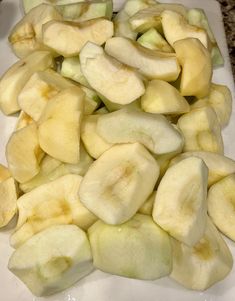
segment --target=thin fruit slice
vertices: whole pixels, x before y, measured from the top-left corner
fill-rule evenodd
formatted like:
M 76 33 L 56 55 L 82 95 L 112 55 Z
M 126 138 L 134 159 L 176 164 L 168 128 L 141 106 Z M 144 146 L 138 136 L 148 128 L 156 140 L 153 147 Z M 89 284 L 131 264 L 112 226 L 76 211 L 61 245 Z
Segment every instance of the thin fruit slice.
M 59 54 L 65 57 L 70 57 L 78 55 L 81 50 L 85 44 L 89 41 L 94 43 L 98 45 L 101 45 L 107 41 L 113 34 L 113 24 L 111 21 L 104 19 L 100 18 L 79 23 L 57 21 L 53 21 L 49 22 L 43 26 L 43 43 L 47 46 L 55 51 Z
M 194 157 L 190 157 L 172 166 L 167 170 L 160 183 L 157 190 L 153 211 L 153 218 L 156 223 L 173 237 L 189 246 L 193 246 L 201 239 L 204 234 L 206 224 L 207 212 L 207 205 L 206 201 L 207 193 L 207 186 L 208 170 L 205 164 L 201 159 Z
M 223 280 L 228 275 L 232 268 L 233 264 L 233 260 L 232 255 L 228 247 L 219 232 L 208 218 L 205 233 L 203 237 L 195 246 L 190 248 L 184 244 L 172 238 L 173 256 L 173 268 L 170 277 L 172 278 L 185 287 L 189 289 L 197 290 L 201 291 L 205 290 L 217 282 Z
M 61 5 L 72 4 L 78 2 L 77 0 L 23 0 L 23 6 L 25 13 L 27 13 L 33 8 L 43 3 L 57 5 L 55 4 Z
M 23 111 L 21 111 L 18 118 L 15 128 L 15 130 L 18 130 L 23 128 L 29 125 L 35 121 L 28 115 Z
M 235 189 L 235 173 L 234 173 L 222 179 L 210 187 L 208 194 L 208 212 L 213 222 L 220 231 L 228 237 L 234 241 L 235 241 L 235 221 L 234 209 L 235 197 L 234 193 Z
M 114 37 L 106 41 L 105 47 L 105 51 L 110 55 L 121 62 L 134 68 L 138 69 L 138 71 L 149 79 L 161 79 L 167 81 L 175 81 L 178 77 L 180 72 L 180 68 L 178 62 L 174 53 L 167 53 L 148 49 L 142 46 L 138 43 L 129 39 L 121 37 Z
M 154 0 L 128 0 L 124 3 L 123 10 L 124 11 L 130 16 L 134 15 L 134 14 L 143 9 L 147 8 L 151 6 L 156 5 L 156 1 Z
M 55 225 L 37 234 L 17 249 L 10 257 L 8 265 L 9 270 L 15 274 L 31 291 L 35 296 L 46 296 L 56 293 L 69 287 L 82 278 L 91 273 L 93 269 L 92 260 L 92 256 L 89 242 L 85 233 L 75 225 Z
M 14 113 L 20 110 L 17 99 L 19 94 L 22 89 L 34 72 L 47 69 L 53 65 L 53 58 L 50 52 L 46 51 L 38 51 L 31 54 L 27 57 L 16 62 L 13 66 L 11 66 L 1 78 L 0 83 L 0 107 L 2 112 L 7 115 Z
M 0 165 L 0 183 L 5 180 L 11 177 L 11 175 L 8 168 L 1 164 Z
M 181 116 L 178 121 L 178 126 L 184 136 L 185 142 L 183 151 L 208 151 L 223 154 L 223 142 L 221 134 L 221 128 L 214 110 L 208 106 L 197 109 L 195 109 Z
M 44 154 L 42 150 L 39 145 L 37 125 L 33 123 L 21 129 L 14 132 L 10 138 L 6 147 L 6 157 L 8 164 L 9 170 L 13 177 L 20 183 L 26 182 L 35 176 L 39 171 L 39 165 L 42 158 Z
M 165 81 L 159 80 L 153 80 L 148 83 L 145 93 L 141 98 L 141 105 L 142 109 L 146 112 L 152 113 L 167 114 L 180 114 L 188 112 L 191 109 L 186 99 L 181 95 L 177 89 Z
M 152 192 L 159 174 L 159 169 L 155 160 L 145 148 L 141 144 L 136 143 L 132 144 L 128 144 L 116 145 L 112 147 L 104 153 L 92 164 L 84 177 L 79 190 L 79 196 L 82 203 L 92 212 L 105 222 L 109 224 L 121 224 L 131 218 L 143 204 Z
M 44 184 L 25 194 L 18 199 L 17 204 L 19 212 L 19 216 L 15 232 L 11 235 L 10 242 L 13 247 L 17 248 L 34 235 L 42 230 L 57 224 L 74 224 L 85 230 L 87 230 L 97 219 L 80 201 L 78 195 L 78 191 L 82 178 L 82 177 L 78 175 L 68 174 L 48 183 Z
M 100 116 L 97 123 L 97 133 L 109 143 L 130 143 L 137 142 L 141 143 L 151 151 L 156 154 L 160 154 L 167 153 L 182 149 L 183 144 L 183 140 L 179 131 L 170 124 L 165 117 L 159 114 L 152 114 L 134 110 L 124 109 Z
M 80 54 L 80 59 L 81 67 L 82 71 L 88 82 L 92 88 L 112 102 L 124 105 L 132 102 L 138 98 L 143 94 L 145 90 L 144 85 L 138 74 L 133 70 L 125 65 L 121 63 L 105 53 L 102 47 L 100 47 L 92 43 L 88 42 L 83 48 Z
M 152 212 L 155 199 L 156 195 L 156 191 L 153 191 L 153 192 L 142 206 L 139 208 L 138 213 L 139 213 L 152 216 Z
M 64 90 L 55 96 L 46 106 L 39 121 L 39 142 L 42 149 L 51 156 L 63 162 L 74 164 L 78 163 L 79 159 L 80 135 L 80 126 L 83 113 L 84 99 L 84 92 L 78 87 L 75 86 Z
M 140 214 L 136 214 L 132 219 L 122 225 L 114 226 L 108 225 L 100 221 L 96 222 L 88 231 L 93 257 L 95 267 L 105 272 L 130 278 L 149 280 L 153 280 L 168 275 L 171 271 L 172 258 L 170 240 L 166 232 L 165 232 L 153 222 L 152 218 L 148 216 Z
M 131 27 L 129 21 L 130 16 L 123 10 L 122 10 L 117 13 L 113 20 L 114 26 L 114 36 L 117 37 L 123 37 L 128 38 L 132 40 L 135 40 L 137 36 L 137 32 L 134 32 Z

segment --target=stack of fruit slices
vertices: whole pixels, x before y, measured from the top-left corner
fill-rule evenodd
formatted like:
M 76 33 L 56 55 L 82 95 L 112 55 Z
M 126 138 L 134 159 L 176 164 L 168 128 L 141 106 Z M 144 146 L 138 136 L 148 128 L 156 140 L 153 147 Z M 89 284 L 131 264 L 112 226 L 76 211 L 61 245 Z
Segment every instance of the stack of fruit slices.
M 219 231 L 234 240 L 234 217 L 235 161 L 224 156 L 221 129 L 229 123 L 232 101 L 230 90 L 225 86 L 211 82 L 213 67 L 223 64 L 223 59 L 204 12 L 199 9 L 189 9 L 179 4 L 163 4 L 150 0 L 127 0 L 121 10 L 112 16 L 112 0 L 96 0 L 88 2 L 24 0 L 25 15 L 14 27 L 9 36 L 9 41 L 15 54 L 20 59 L 0 79 L 0 109 L 7 115 L 19 113 L 18 121 L 6 147 L 8 167 L 0 166 L 0 227 L 5 227 L 17 213 L 17 225 L 10 238 L 10 245 L 16 249 L 9 260 L 8 268 L 22 280 L 36 296 L 53 294 L 70 286 L 90 273 L 96 268 L 108 273 L 143 280 L 152 280 L 168 275 L 187 288 L 197 290 L 204 290 L 225 277 L 232 270 L 233 258 Z

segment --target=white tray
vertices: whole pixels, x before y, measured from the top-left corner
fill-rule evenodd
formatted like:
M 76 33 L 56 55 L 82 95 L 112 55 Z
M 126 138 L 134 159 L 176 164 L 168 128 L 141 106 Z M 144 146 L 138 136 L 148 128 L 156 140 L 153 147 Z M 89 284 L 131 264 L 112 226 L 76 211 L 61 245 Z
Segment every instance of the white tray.
M 5 301 L 41 301 L 45 300 L 50 301 L 217 301 L 235 301 L 235 268 L 225 280 L 220 282 L 205 292 L 196 292 L 187 290 L 168 278 L 164 278 L 156 281 L 141 281 L 118 277 L 96 271 L 79 282 L 71 288 L 61 293 L 48 298 L 35 298 L 22 283 L 12 274 L 8 271 L 7 266 L 8 259 L 13 250 L 9 246 L 8 241 L 10 230 L 5 230 L 0 232 L 0 300 Z M 198 7 L 204 9 L 209 19 L 212 28 L 223 54 L 225 61 L 225 66 L 214 71 L 213 82 L 229 85 L 234 97 L 234 85 L 228 53 L 220 8 L 218 3 L 213 0 L 181 0 L 175 1 L 169 0 L 164 2 L 179 2 L 189 7 Z M 15 0 L 5 0 L 0 5 L 0 75 L 16 60 L 7 43 L 7 36 L 9 31 L 13 24 L 19 20 L 21 16 L 19 1 Z M 15 121 L 15 117 L 5 117 L 0 112 L 0 162 L 5 164 L 5 146 L 9 136 L 14 127 Z M 235 159 L 235 110 L 233 109 L 232 117 L 229 125 L 223 132 L 225 147 L 225 154 Z M 235 243 L 227 241 L 235 259 Z M 115 10 L 119 9 L 124 1 L 115 0 Z

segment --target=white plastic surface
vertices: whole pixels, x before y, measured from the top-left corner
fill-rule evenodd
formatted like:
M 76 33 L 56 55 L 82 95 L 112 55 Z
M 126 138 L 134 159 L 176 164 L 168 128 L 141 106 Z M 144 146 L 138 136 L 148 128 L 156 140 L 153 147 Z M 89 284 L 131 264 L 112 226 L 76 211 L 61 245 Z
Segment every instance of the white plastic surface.
M 164 278 L 156 281 L 141 281 L 118 277 L 96 271 L 76 284 L 75 286 L 59 294 L 46 298 L 38 298 L 33 296 L 28 290 L 13 274 L 8 271 L 7 266 L 8 259 L 13 250 L 9 246 L 8 240 L 9 234 L 12 230 L 5 229 L 0 232 L 0 300 L 5 301 L 113 301 L 235 301 L 235 268 L 225 280 L 220 282 L 204 292 L 196 292 L 187 290 L 168 278 Z M 223 54 L 225 61 L 225 66 L 214 71 L 213 81 L 219 83 L 228 85 L 232 92 L 234 97 L 234 83 L 230 66 L 225 36 L 219 4 L 213 0 L 181 0 L 175 1 L 169 0 L 164 2 L 179 2 L 189 7 L 198 7 L 204 9 L 209 19 L 212 28 Z M 20 5 L 18 0 L 4 0 L 0 4 L 0 76 L 16 60 L 7 43 L 7 36 L 14 23 L 20 19 L 21 15 Z M 5 117 L 0 112 L 0 162 L 5 164 L 5 146 L 9 136 L 14 127 L 15 121 L 15 117 Z M 232 117 L 229 125 L 223 132 L 225 148 L 225 154 L 235 159 L 235 109 L 233 109 Z M 227 241 L 235 259 L 235 242 Z M 115 0 L 115 10 L 119 9 L 124 1 Z

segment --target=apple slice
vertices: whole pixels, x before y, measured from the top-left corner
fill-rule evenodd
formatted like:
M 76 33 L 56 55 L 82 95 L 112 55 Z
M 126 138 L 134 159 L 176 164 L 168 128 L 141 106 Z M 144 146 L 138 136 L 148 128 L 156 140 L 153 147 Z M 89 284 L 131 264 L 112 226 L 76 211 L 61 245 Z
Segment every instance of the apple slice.
M 32 118 L 23 111 L 21 111 L 18 118 L 15 128 L 15 130 L 18 130 L 23 128 L 33 123 L 35 121 Z
M 79 2 L 76 0 L 22 0 L 23 4 L 24 12 L 27 13 L 33 8 L 43 3 L 53 5 L 57 5 L 55 4 L 62 5 L 71 4 Z M 84 1 L 79 1 L 82 2 Z
M 203 237 L 206 225 L 207 211 L 207 204 L 206 200 L 207 194 L 207 188 L 208 170 L 205 164 L 201 159 L 194 157 L 189 157 L 172 166 L 167 170 L 158 187 L 154 204 L 153 213 L 153 218 L 156 223 L 173 237 L 189 246 L 194 245 Z
M 142 109 L 146 112 L 152 113 L 167 114 L 180 114 L 188 112 L 191 109 L 187 101 L 179 92 L 176 88 L 165 81 L 159 80 L 153 80 L 148 83 L 145 93 L 141 98 L 141 105 Z
M 121 276 L 138 279 L 147 280 L 152 280 L 160 278 L 169 274 L 171 271 L 172 260 L 170 239 L 167 234 L 153 222 L 151 217 L 137 213 L 132 219 L 122 225 L 114 226 L 108 225 L 100 221 L 96 222 L 88 231 L 93 256 L 94 266 L 102 271 Z
M 51 53 L 47 51 L 38 51 L 31 54 L 27 57 L 18 61 L 6 71 L 6 73 L 1 77 L 0 84 L 0 108 L 3 113 L 7 115 L 14 113 L 20 110 L 17 99 L 19 94 L 27 82 L 34 72 L 44 70 L 52 66 L 53 64 L 53 59 Z
M 205 151 L 216 152 L 223 155 L 223 142 L 221 134 L 221 128 L 217 117 L 215 111 L 211 108 L 207 106 L 197 109 L 195 109 L 181 116 L 178 121 L 178 127 L 181 131 L 184 137 L 185 141 L 183 151 L 198 151 L 200 150 Z
M 18 57 L 22 58 L 37 50 L 48 50 L 48 48 L 43 45 L 42 38 L 42 25 L 52 20 L 62 20 L 62 16 L 60 14 L 52 5 L 42 4 L 34 8 L 19 21 L 13 28 L 9 36 L 9 41 L 12 47 L 14 52 Z
M 160 52 L 145 48 L 138 43 L 129 39 L 121 37 L 115 37 L 108 40 L 105 45 L 105 50 L 107 53 L 123 63 L 138 69 L 138 71 L 149 79 L 160 79 L 168 81 L 175 81 L 178 77 L 180 72 L 180 68 L 176 59 L 175 54 L 171 53 Z
M 124 5 L 122 9 L 124 11 L 130 16 L 134 15 L 135 14 L 139 11 L 143 9 L 147 8 L 151 6 L 156 5 L 156 1 L 154 0 L 127 0 L 124 4 Z
M 188 39 L 179 40 L 174 43 L 173 46 L 175 50 L 177 59 L 182 67 L 182 72 L 180 85 L 180 89 L 181 95 L 186 96 L 195 96 L 198 98 L 206 97 L 210 92 L 210 87 L 212 75 L 212 64 L 210 55 L 209 51 L 205 48 L 199 40 L 194 38 L 186 38 Z
M 172 238 L 173 258 L 173 268 L 170 277 L 172 278 L 185 287 L 189 289 L 197 290 L 201 291 L 205 290 L 214 284 L 224 279 L 228 275 L 232 268 L 233 264 L 233 257 L 228 247 L 219 232 L 208 218 L 205 234 L 201 240 L 193 247 L 189 247 Z
M 124 109 L 100 116 L 97 123 L 97 131 L 99 135 L 109 143 L 132 143 L 137 142 L 141 143 L 153 153 L 158 154 L 170 153 L 179 149 L 181 150 L 183 146 L 183 140 L 179 131 L 170 124 L 165 117 L 159 114 L 152 114 L 134 110 Z
M 101 104 L 101 100 L 97 93 L 93 90 L 84 86 L 80 86 L 81 90 L 85 93 L 84 110 L 84 115 L 89 115 L 93 113 L 99 106 Z
M 144 85 L 138 74 L 133 70 L 127 66 L 121 63 L 105 53 L 102 47 L 96 45 L 92 43 L 88 42 L 83 48 L 80 54 L 80 60 L 82 72 L 86 78 L 91 87 L 109 100 L 114 103 L 122 104 L 122 105 L 131 103 L 142 95 L 143 95 L 145 90 Z
M 44 155 L 42 150 L 39 145 L 37 125 L 33 123 L 25 127 L 14 132 L 10 138 L 7 144 L 6 149 L 6 157 L 8 164 L 9 170 L 14 179 L 20 183 L 26 182 L 35 176 L 39 171 L 39 166 L 40 162 Z
M 46 106 L 39 121 L 39 126 L 38 130 L 39 134 L 39 144 L 44 151 L 51 156 L 63 162 L 74 164 L 79 162 L 80 131 L 81 118 L 82 118 L 84 102 L 84 92 L 78 87 L 75 86 L 64 90 L 55 96 Z
M 141 207 L 139 208 L 138 213 L 139 213 L 152 216 L 153 207 L 156 195 L 156 191 L 153 191 L 153 192 Z
M 132 40 L 136 40 L 137 36 L 137 32 L 134 32 L 131 27 L 129 21 L 130 16 L 123 10 L 122 10 L 117 13 L 113 20 L 114 26 L 114 36 L 117 37 L 123 37 L 128 38 Z
M 57 53 L 65 57 L 77 56 L 85 44 L 89 41 L 94 43 L 98 45 L 101 45 L 106 42 L 106 40 L 113 36 L 113 24 L 111 21 L 104 19 L 100 18 L 79 23 L 56 21 L 49 22 L 43 26 L 43 43 L 47 46 L 52 49 Z
M 16 250 L 10 257 L 8 265 L 9 270 L 15 274 L 30 290 L 35 296 L 47 296 L 56 293 L 69 287 L 82 278 L 91 273 L 93 269 L 91 249 L 88 239 L 85 233 L 75 225 L 55 225 L 37 234 L 30 239 Z
M 93 113 L 96 115 L 101 115 L 109 113 L 109 112 L 105 106 L 100 108 Z
M 19 212 L 19 216 L 15 232 L 10 236 L 10 243 L 14 248 L 18 248 L 22 244 L 31 237 L 42 230 L 57 224 L 74 224 L 85 230 L 87 230 L 97 219 L 97 217 L 84 207 L 80 201 L 78 196 L 78 192 L 82 177 L 78 175 L 68 174 L 48 183 L 42 185 L 25 194 L 18 199 L 17 204 Z
M 0 183 L 5 180 L 11 177 L 11 175 L 8 168 L 1 164 L 0 165 Z
M 131 218 L 143 204 L 152 192 L 159 174 L 159 169 L 156 161 L 144 147 L 138 143 L 128 144 L 115 145 L 101 155 L 90 167 L 83 179 L 79 191 L 79 196 L 82 203 L 92 212 L 105 222 L 109 224 L 121 224 Z
M 15 181 L 12 177 L 7 177 L 9 178 L 0 181 L 0 228 L 6 226 L 10 221 L 13 217 L 17 211 L 18 188 Z

